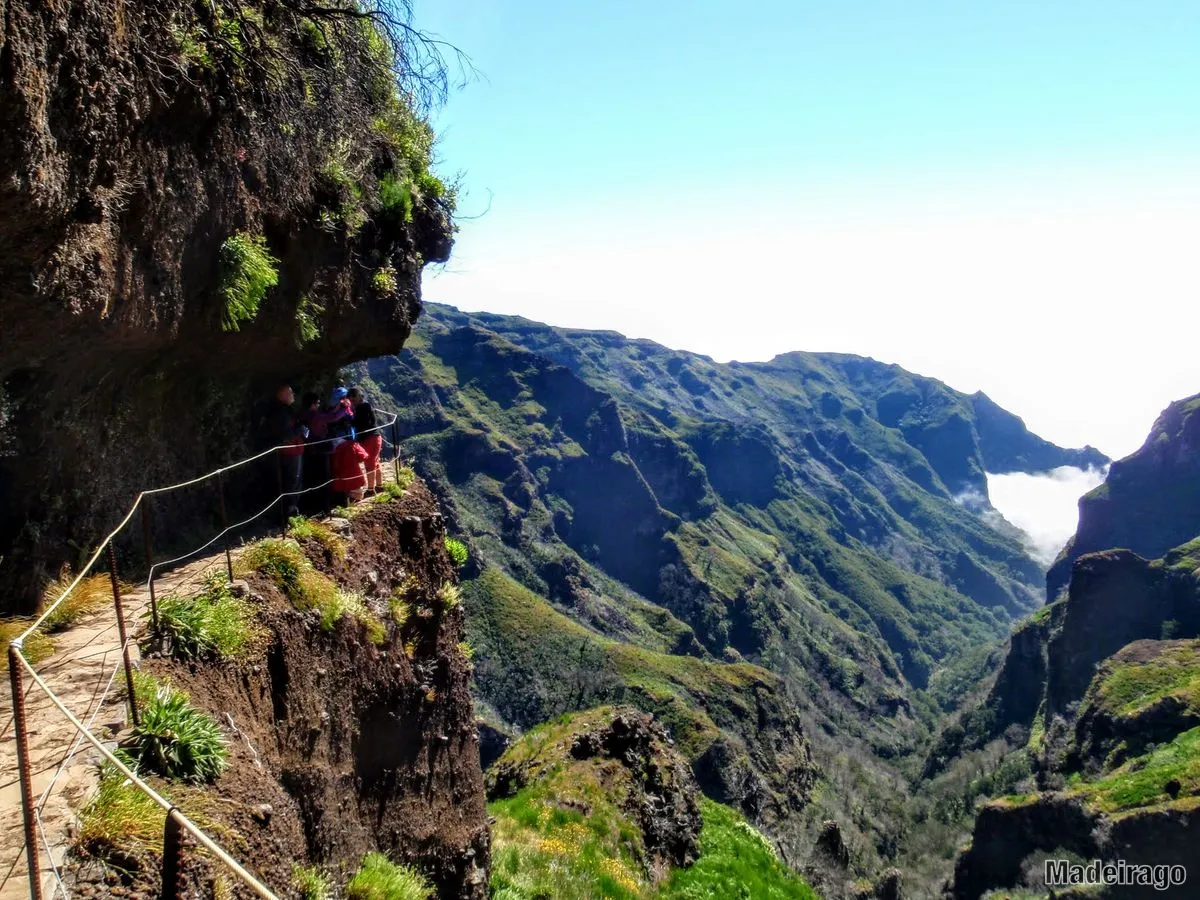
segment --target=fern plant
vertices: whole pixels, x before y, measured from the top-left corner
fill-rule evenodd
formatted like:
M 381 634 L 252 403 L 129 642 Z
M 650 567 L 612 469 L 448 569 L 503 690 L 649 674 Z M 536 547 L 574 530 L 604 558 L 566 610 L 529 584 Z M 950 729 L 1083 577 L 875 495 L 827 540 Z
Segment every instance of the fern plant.
M 226 239 L 220 248 L 220 283 L 219 291 L 223 304 L 222 329 L 236 333 L 245 322 L 253 321 L 268 290 L 278 284 L 278 260 L 267 251 L 264 237 L 240 232 Z

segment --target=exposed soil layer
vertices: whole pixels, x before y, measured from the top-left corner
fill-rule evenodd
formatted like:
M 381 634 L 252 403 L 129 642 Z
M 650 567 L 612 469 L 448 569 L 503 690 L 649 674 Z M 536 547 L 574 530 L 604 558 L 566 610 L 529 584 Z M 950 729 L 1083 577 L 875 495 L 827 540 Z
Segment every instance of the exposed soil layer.
M 462 630 L 462 608 L 441 609 L 434 594 L 455 575 L 443 547 L 444 527 L 431 496 L 419 481 L 398 501 L 365 507 L 353 520 L 344 562 L 312 552 L 313 562 L 343 586 L 359 592 L 381 619 L 387 614 L 387 598 L 403 584 L 413 613 L 402 627 L 387 619 L 388 638 L 383 644 L 373 644 L 363 626 L 346 616 L 329 631 L 321 629 L 318 613 L 297 611 L 272 583 L 252 575 L 249 592 L 270 635 L 262 649 L 237 661 L 187 665 L 157 655 L 145 665 L 191 695 L 192 702 L 218 719 L 229 741 L 230 765 L 205 794 L 202 809 L 222 843 L 274 888 L 286 893 L 296 864 L 315 864 L 347 877 L 369 851 L 378 850 L 425 873 L 441 898 L 486 897 L 489 836 L 467 661 L 458 647 Z M 158 872 L 154 866 L 123 880 L 138 896 L 157 896 Z M 194 859 L 186 876 L 194 888 L 207 887 L 217 869 Z M 86 881 L 101 875 L 86 866 L 77 873 Z

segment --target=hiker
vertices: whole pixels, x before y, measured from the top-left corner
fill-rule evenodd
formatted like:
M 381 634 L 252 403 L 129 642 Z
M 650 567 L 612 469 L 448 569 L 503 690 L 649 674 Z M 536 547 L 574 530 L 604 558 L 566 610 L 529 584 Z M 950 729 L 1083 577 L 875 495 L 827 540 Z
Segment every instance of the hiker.
M 348 396 L 350 391 L 343 386 L 338 386 L 332 392 L 329 404 L 329 411 L 326 415 L 331 417 L 328 427 L 328 437 L 346 436 L 354 439 L 354 432 L 353 421 L 354 411 Z
M 380 465 L 380 458 L 384 440 L 373 408 L 360 388 L 354 387 L 348 393 L 348 397 L 354 410 L 354 426 L 357 438 L 369 456 L 364 462 L 366 477 L 366 493 L 375 495 L 382 487 L 382 471 Z
M 362 500 L 366 479 L 362 464 L 368 457 L 367 451 L 353 439 L 346 437 L 335 441 L 332 456 L 333 492 L 345 495 L 349 501 Z
M 266 436 L 272 447 L 277 448 L 276 454 L 282 495 L 281 499 L 289 516 L 298 512 L 295 495 L 301 490 L 302 466 L 306 430 L 298 421 L 293 406 L 295 399 L 294 391 L 289 384 L 284 383 L 278 387 L 273 400 L 269 405 L 265 417 Z
M 310 430 L 309 440 L 313 442 L 323 441 L 332 436 L 332 426 L 340 426 L 347 420 L 353 419 L 353 411 L 344 394 L 339 398 L 335 390 L 329 409 L 322 411 L 318 410 L 319 399 L 317 393 L 307 393 L 304 398 L 304 409 L 301 414 L 301 418 Z M 330 445 L 326 444 L 324 452 L 328 452 Z

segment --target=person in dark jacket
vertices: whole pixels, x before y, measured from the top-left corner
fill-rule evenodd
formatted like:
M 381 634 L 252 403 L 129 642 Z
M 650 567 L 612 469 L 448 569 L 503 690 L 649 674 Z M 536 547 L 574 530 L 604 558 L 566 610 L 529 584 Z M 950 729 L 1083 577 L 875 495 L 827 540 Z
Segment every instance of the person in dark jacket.
M 265 427 L 267 440 L 276 451 L 281 479 L 281 501 L 285 504 L 286 514 L 291 515 L 298 511 L 295 494 L 301 490 L 303 456 L 304 452 L 305 430 L 297 420 L 294 408 L 295 396 L 290 384 L 281 384 L 277 390 L 273 401 L 269 404 L 265 417 Z
M 380 459 L 383 443 L 383 437 L 375 412 L 360 388 L 356 387 L 349 390 L 348 398 L 354 410 L 354 427 L 357 437 L 367 454 L 364 464 L 366 479 L 366 491 L 370 494 L 377 493 L 382 487 L 382 471 L 380 465 Z

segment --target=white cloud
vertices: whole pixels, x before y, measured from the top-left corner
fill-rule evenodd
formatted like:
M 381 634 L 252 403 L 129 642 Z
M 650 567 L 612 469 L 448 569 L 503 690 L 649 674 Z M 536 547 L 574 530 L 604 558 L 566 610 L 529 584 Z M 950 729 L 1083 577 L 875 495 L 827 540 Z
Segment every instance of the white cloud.
M 519 198 L 497 197 L 489 215 L 464 225 L 451 265 L 426 280 L 426 296 L 467 309 L 517 314 L 558 325 L 615 330 L 722 359 L 761 360 L 789 350 L 844 351 L 897 363 L 966 391 L 982 389 L 1047 439 L 1072 447 L 1089 443 L 1116 457 L 1135 450 L 1166 403 L 1200 390 L 1194 363 L 1195 302 L 1200 282 L 1194 235 L 1200 232 L 1200 172 L 1148 166 L 1133 172 L 974 173 L 972 180 L 930 177 L 929 182 L 754 191 L 710 185 L 700 199 L 687 194 L 615 192 L 589 204 L 565 197 L 552 209 L 524 209 Z
M 1075 531 L 1078 521 L 1078 499 L 1104 480 L 1105 470 L 1079 468 L 1063 466 L 1041 476 L 1021 473 L 987 475 L 988 489 L 992 505 L 1007 519 L 1027 535 L 1032 556 L 1048 565 Z

